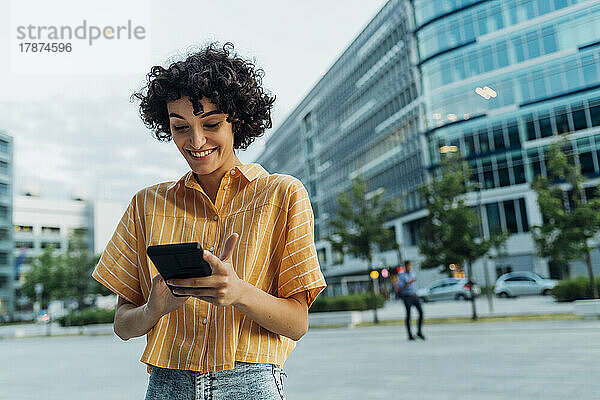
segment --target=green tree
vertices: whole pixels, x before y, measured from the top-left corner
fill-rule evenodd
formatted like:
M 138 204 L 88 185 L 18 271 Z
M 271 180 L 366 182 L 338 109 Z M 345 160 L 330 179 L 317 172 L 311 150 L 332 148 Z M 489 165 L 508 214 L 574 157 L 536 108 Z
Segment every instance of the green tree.
M 99 256 L 93 256 L 87 248 L 83 236 L 75 234 L 70 236 L 67 251 L 60 253 L 51 246 L 47 247 L 40 255 L 33 260 L 32 269 L 25 274 L 22 291 L 32 302 L 36 301 L 35 285 L 40 282 L 43 286 L 41 307 L 46 308 L 51 300 L 64 299 L 75 299 L 78 304 L 78 309 L 82 309 L 85 305 L 85 296 L 96 294 L 106 294 L 102 286 L 90 278 L 91 271 L 98 261 Z
M 82 235 L 72 235 L 69 240 L 68 249 L 62 256 L 65 274 L 64 279 L 65 285 L 63 293 L 64 297 L 76 300 L 78 305 L 78 310 L 84 309 L 85 303 L 85 299 L 88 295 L 99 294 L 98 286 L 102 286 L 90 277 L 91 272 L 99 260 L 99 255 L 94 256 L 90 253 Z
M 592 198 L 585 201 L 582 199 L 584 178 L 581 173 L 580 167 L 574 163 L 573 155 L 568 155 L 562 150 L 568 146 L 568 140 L 564 139 L 554 143 L 549 146 L 547 158 L 547 178 L 538 175 L 532 185 L 537 194 L 540 211 L 544 219 L 544 225 L 533 227 L 533 234 L 539 256 L 544 257 L 549 257 L 555 261 L 567 264 L 571 261 L 580 259 L 586 261 L 590 283 L 590 293 L 593 298 L 599 298 L 597 286 L 593 284 L 595 280 L 592 266 L 590 241 L 600 230 L 600 198 Z
M 21 291 L 31 302 L 37 301 L 37 296 L 35 290 L 35 285 L 39 283 L 42 284 L 41 301 L 40 308 L 47 308 L 50 301 L 61 297 L 64 289 L 64 281 L 60 279 L 64 272 L 64 267 L 60 256 L 56 254 L 56 249 L 52 246 L 47 246 L 40 255 L 33 260 L 31 269 L 24 275 L 24 282 Z
M 392 200 L 383 201 L 384 189 L 377 190 L 372 193 L 367 193 L 367 183 L 362 177 L 358 177 L 353 180 L 349 192 L 340 192 L 337 199 L 338 203 L 336 216 L 328 222 L 333 232 L 326 239 L 332 244 L 332 250 L 347 253 L 368 262 L 367 275 L 373 264 L 373 254 L 378 249 L 382 251 L 395 249 L 399 249 L 393 230 L 383 226 L 386 222 L 399 215 L 399 207 L 396 201 Z M 374 321 L 378 322 L 376 307 L 374 307 Z M 374 295 L 373 282 L 370 278 L 371 289 Z
M 467 278 L 472 283 L 472 266 L 474 262 L 488 253 L 492 247 L 498 246 L 506 239 L 506 235 L 492 233 L 491 239 L 485 239 L 480 232 L 480 219 L 475 209 L 466 204 L 465 193 L 478 188 L 470 183 L 471 173 L 468 165 L 460 155 L 450 153 L 442 158 L 440 169 L 440 176 L 423 185 L 418 190 L 428 212 L 422 228 L 422 239 L 419 244 L 419 252 L 425 256 L 425 260 L 421 264 L 421 268 L 436 268 L 441 267 L 441 272 L 451 275 L 450 264 L 458 264 L 466 266 Z M 478 319 L 471 284 L 472 319 Z

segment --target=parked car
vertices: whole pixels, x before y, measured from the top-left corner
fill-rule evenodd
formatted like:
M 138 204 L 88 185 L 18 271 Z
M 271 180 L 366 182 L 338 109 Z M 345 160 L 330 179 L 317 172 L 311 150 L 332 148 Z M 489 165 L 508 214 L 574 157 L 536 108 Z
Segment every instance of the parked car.
M 559 282 L 556 280 L 552 280 L 543 278 L 533 272 L 523 271 L 518 272 L 510 272 L 499 277 L 496 282 L 494 291 L 497 296 L 502 297 L 514 297 L 524 295 L 550 295 L 552 288 Z
M 462 278 L 448 278 L 435 281 L 426 287 L 418 290 L 417 294 L 422 300 L 426 302 L 440 300 L 466 300 L 471 298 L 470 289 L 466 279 Z M 473 285 L 473 292 L 476 298 L 481 293 L 480 289 L 477 285 Z

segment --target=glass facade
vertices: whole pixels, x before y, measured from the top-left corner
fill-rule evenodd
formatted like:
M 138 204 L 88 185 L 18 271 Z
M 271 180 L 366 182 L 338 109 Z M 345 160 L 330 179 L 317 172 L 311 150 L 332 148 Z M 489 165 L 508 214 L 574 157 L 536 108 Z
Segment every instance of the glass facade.
M 14 244 L 12 218 L 13 202 L 12 190 L 13 178 L 12 165 L 13 167 L 13 142 L 12 137 L 0 131 L 0 316 L 13 316 L 15 304 L 15 299 L 13 287 L 14 267 L 14 261 L 13 252 Z
M 519 265 L 505 267 L 536 270 L 545 275 L 544 270 L 521 261 L 538 262 L 530 232 L 531 226 L 542 222 L 530 184 L 536 175 L 546 175 L 545 155 L 549 146 L 559 135 L 567 134 L 570 142 L 567 150 L 591 184 L 597 185 L 600 175 L 600 26 L 600 2 L 577 0 L 390 0 L 354 41 L 272 137 L 259 160 L 268 170 L 292 174 L 300 178 L 309 189 L 315 210 L 317 239 L 323 239 L 328 232 L 327 220 L 335 215 L 337 193 L 349 187 L 351 178 L 360 175 L 367 179 L 370 190 L 385 189 L 386 196 L 402 199 L 403 215 L 392 223 L 407 258 L 418 259 L 419 230 L 425 214 L 417 192 L 419 186 L 438 173 L 441 146 L 456 146 L 472 168 L 472 179 L 481 189 L 480 194 L 469 193 L 471 203 L 482 214 L 484 235 L 502 231 L 521 236 L 515 254 L 502 255 L 506 260 L 519 258 Z M 340 265 L 332 253 L 324 253 L 326 275 L 331 274 L 329 267 L 351 270 L 346 256 Z
M 349 189 L 351 178 L 359 175 L 367 180 L 369 191 L 385 188 L 385 197 L 402 199 L 405 212 L 420 208 L 416 189 L 425 179 L 419 134 L 419 110 L 416 68 L 412 37 L 412 14 L 409 2 L 394 0 L 388 2 L 371 22 L 355 40 L 270 139 L 266 150 L 258 159 L 268 170 L 293 174 L 301 179 L 309 191 L 315 214 L 315 226 L 317 241 L 322 239 L 330 232 L 326 221 L 336 213 L 338 192 Z M 335 259 L 331 255 L 326 259 Z
M 600 153 L 600 26 L 597 22 L 600 15 L 600 3 L 591 1 L 560 0 L 493 0 L 465 2 L 453 1 L 415 1 L 416 34 L 419 52 L 419 64 L 422 92 L 424 133 L 427 137 L 428 169 L 435 174 L 440 161 L 440 147 L 454 144 L 473 170 L 472 182 L 478 183 L 483 192 L 482 211 L 486 235 L 503 230 L 514 234 L 527 233 L 532 222 L 541 223 L 541 217 L 535 205 L 535 195 L 529 185 L 537 174 L 546 176 L 546 155 L 549 145 L 561 135 L 567 135 L 570 143 L 565 149 L 592 185 L 598 185 Z M 519 250 L 535 256 L 534 245 L 530 239 L 530 246 Z M 412 227 L 409 232 L 416 232 L 419 227 Z

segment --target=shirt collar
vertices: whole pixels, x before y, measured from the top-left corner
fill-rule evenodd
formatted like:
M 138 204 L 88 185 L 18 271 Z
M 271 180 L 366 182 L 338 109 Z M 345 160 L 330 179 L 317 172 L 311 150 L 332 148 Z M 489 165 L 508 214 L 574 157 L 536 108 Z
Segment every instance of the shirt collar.
M 236 166 L 228 171 L 228 174 L 235 170 L 235 175 L 241 174 L 249 182 L 251 182 L 262 176 L 268 175 L 268 173 L 260 164 L 256 163 L 252 163 L 243 165 Z M 183 182 L 184 186 L 198 190 L 203 191 L 203 190 L 194 177 L 192 169 L 188 171 L 188 172 L 179 179 L 171 183 L 166 189 L 171 189 L 181 182 Z
M 240 173 L 250 182 L 251 182 L 260 177 L 269 174 L 260 164 L 256 163 L 251 163 L 243 165 L 234 167 L 235 173 Z

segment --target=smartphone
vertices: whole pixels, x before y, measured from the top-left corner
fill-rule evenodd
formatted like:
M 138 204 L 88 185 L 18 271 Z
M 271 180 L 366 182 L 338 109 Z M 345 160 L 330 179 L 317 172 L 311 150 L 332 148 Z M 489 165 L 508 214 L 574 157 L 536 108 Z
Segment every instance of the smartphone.
M 197 277 L 204 277 L 212 275 L 212 270 L 207 261 L 202 258 L 203 250 L 199 242 L 192 242 L 188 243 L 183 243 L 156 245 L 149 246 L 146 252 L 165 281 L 172 279 L 181 279 Z M 186 297 L 188 296 L 174 294 L 173 291 L 178 287 L 167 285 L 175 297 Z

